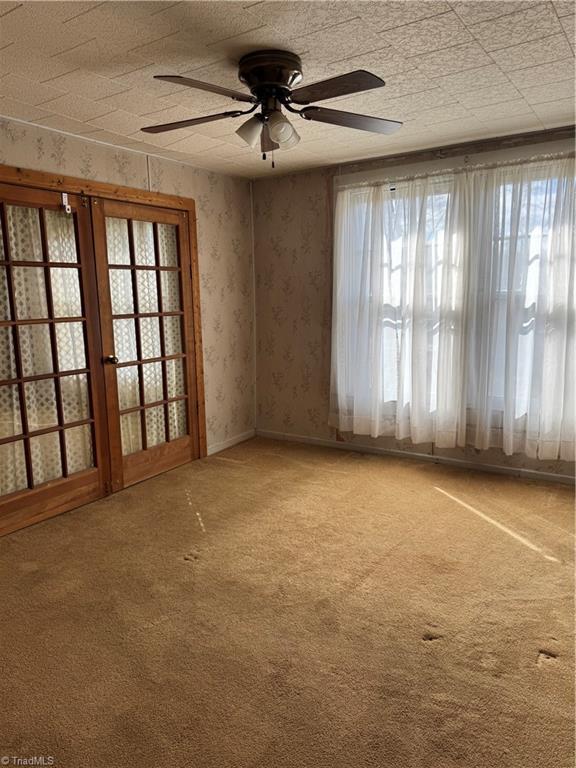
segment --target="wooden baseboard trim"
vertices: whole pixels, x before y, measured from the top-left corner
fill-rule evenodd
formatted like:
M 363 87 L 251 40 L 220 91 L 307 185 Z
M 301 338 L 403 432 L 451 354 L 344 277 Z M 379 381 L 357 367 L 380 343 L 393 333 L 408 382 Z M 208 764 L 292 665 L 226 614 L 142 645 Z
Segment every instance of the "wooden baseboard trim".
M 237 444 L 253 438 L 256 433 L 256 429 L 251 429 L 220 442 L 209 444 L 207 450 L 207 455 L 209 456 L 220 452 Z
M 392 456 L 454 466 L 463 468 L 492 473 L 504 474 L 529 479 L 573 485 L 575 481 L 574 476 L 544 472 L 529 469 L 480 463 L 467 460 L 402 450 L 363 446 L 359 444 L 292 434 L 256 429 L 256 436 L 271 439 L 302 443 L 362 453 Z

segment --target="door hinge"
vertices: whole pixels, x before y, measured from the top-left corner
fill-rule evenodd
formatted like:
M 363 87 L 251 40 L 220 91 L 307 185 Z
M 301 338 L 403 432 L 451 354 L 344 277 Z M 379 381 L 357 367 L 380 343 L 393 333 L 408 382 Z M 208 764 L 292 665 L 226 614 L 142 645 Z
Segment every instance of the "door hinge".
M 88 197 L 84 195 L 82 195 L 81 198 L 81 205 L 84 207 L 88 207 Z

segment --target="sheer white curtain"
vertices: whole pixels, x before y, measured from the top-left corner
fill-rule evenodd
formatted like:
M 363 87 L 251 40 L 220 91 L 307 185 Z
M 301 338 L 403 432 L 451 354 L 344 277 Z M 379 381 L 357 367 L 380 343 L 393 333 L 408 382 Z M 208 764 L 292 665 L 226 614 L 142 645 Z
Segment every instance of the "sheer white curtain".
M 574 311 L 574 161 L 559 160 L 436 176 L 397 183 L 394 190 L 382 184 L 340 190 L 336 201 L 331 402 L 330 423 L 343 431 L 433 443 L 441 447 L 471 444 L 479 448 L 500 447 L 508 454 L 519 452 L 543 459 L 574 458 Z

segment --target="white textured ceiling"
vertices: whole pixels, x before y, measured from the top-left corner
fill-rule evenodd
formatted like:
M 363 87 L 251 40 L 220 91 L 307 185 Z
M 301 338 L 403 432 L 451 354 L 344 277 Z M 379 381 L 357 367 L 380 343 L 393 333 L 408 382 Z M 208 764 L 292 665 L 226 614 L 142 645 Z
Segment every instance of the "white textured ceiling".
M 483 0 L 419 0 L 258 2 L 247 0 L 224 2 L 71 2 L 0 2 L 0 115 L 21 120 L 116 145 L 140 150 L 221 172 L 253 177 L 269 174 L 271 167 L 234 135 L 242 117 L 155 136 L 140 133 L 139 127 L 237 108 L 237 101 L 153 80 L 153 74 L 181 74 L 235 88 L 242 88 L 237 79 L 237 60 L 243 53 L 265 47 L 291 49 L 303 58 L 305 84 L 356 69 L 367 69 L 387 80 L 384 89 L 321 103 L 326 106 L 404 121 L 403 128 L 390 137 L 294 119 L 303 141 L 294 149 L 276 153 L 277 168 L 285 172 L 469 140 L 574 124 L 574 1 L 566 0 L 546 2 Z

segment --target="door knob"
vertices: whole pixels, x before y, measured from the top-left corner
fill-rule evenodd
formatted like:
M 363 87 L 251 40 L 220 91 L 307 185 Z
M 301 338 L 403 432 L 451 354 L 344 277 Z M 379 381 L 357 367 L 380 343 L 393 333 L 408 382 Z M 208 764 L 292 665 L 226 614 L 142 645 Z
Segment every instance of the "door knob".
M 118 357 L 117 357 L 113 355 L 109 355 L 104 358 L 104 362 L 108 364 L 114 365 L 118 363 L 119 361 Z

